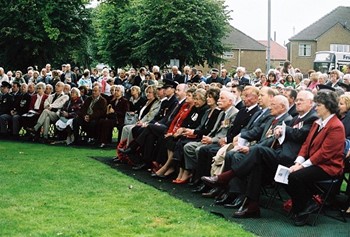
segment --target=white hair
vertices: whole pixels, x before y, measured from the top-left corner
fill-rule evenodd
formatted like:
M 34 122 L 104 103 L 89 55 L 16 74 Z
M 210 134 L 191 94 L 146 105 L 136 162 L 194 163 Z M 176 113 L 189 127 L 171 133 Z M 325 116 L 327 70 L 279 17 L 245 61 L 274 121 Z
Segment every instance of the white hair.
M 277 95 L 273 98 L 275 98 L 275 100 L 282 104 L 285 108 L 285 111 L 287 111 L 289 107 L 289 103 L 287 98 L 283 95 Z
M 220 91 L 220 93 L 224 93 L 232 103 L 233 104 L 235 104 L 236 100 L 236 96 L 227 88 L 222 88 Z

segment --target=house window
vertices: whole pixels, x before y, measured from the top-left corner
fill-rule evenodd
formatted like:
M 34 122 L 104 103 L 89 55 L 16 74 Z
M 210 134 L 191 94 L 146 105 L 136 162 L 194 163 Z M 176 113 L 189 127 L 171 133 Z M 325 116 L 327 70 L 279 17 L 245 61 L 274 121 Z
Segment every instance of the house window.
M 283 67 L 284 65 L 284 61 L 280 61 L 279 63 L 280 64 L 278 65 Z
M 350 52 L 350 45 L 336 44 L 330 44 L 330 51 L 341 52 Z
M 299 44 L 299 56 L 311 56 L 311 45 L 309 44 Z
M 226 59 L 234 58 L 234 52 L 230 51 L 227 51 L 223 53 L 223 58 Z

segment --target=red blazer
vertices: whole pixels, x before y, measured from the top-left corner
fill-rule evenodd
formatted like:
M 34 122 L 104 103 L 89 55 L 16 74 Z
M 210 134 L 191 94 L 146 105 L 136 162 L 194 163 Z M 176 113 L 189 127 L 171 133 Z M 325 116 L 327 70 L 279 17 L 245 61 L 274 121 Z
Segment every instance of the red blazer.
M 43 94 L 43 95 L 40 105 L 39 110 L 37 111 L 40 115 L 44 109 L 44 104 L 45 100 L 49 97 L 48 96 L 47 94 Z M 31 101 L 30 103 L 29 110 L 34 110 L 35 103 L 37 99 L 37 94 L 33 94 L 31 97 Z
M 171 123 L 168 129 L 167 133 L 172 133 L 172 134 L 176 133 L 176 131 L 180 128 L 182 123 L 185 119 L 187 116 L 191 111 L 192 106 L 190 106 L 186 101 L 182 106 L 180 110 L 174 118 Z
M 309 158 L 313 165 L 317 165 L 323 169 L 327 173 L 332 176 L 342 175 L 344 166 L 343 156 L 345 137 L 345 130 L 343 125 L 341 121 L 340 121 L 335 114 L 329 121 L 323 129 L 318 134 L 313 141 L 311 140 L 315 132 L 318 127 L 316 123 L 314 122 L 309 133 L 309 134 L 301 148 L 298 155 L 302 156 L 306 159 Z

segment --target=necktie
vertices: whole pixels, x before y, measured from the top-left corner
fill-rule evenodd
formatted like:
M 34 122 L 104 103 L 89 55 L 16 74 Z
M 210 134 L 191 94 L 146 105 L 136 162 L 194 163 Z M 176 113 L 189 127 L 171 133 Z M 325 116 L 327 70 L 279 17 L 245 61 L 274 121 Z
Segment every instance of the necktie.
M 298 115 L 298 117 L 294 122 L 292 127 L 293 127 L 300 123 L 301 121 L 301 119 Z
M 272 122 L 271 125 L 273 126 L 277 124 L 278 122 L 279 121 L 275 118 Z

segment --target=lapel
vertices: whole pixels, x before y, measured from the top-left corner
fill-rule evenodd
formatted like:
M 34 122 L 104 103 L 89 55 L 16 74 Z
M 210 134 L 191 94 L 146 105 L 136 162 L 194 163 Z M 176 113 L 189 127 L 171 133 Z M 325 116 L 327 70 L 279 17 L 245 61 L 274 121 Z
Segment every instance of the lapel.
M 217 120 L 213 128 L 209 134 L 208 136 L 210 136 L 210 137 L 214 135 L 215 135 L 215 134 L 219 129 L 221 126 L 221 122 L 224 120 L 225 116 L 225 111 L 221 111 L 217 118 Z

